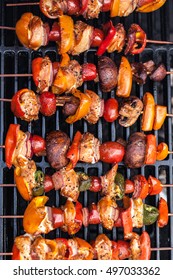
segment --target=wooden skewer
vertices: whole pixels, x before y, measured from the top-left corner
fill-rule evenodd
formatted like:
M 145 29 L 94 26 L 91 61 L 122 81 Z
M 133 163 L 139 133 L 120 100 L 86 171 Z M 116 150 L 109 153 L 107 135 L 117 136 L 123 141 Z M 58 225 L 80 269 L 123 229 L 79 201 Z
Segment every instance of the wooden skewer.
M 173 43 L 173 41 L 168 41 L 156 40 L 146 39 L 146 43 L 153 44 L 160 44 L 163 45 L 161 44 L 172 45 Z M 15 30 L 15 27 L 1 26 L 0 25 L 0 29 L 13 30 Z M 17 4 L 12 4 L 15 6 L 17 6 Z M 23 3 L 18 3 L 21 4 L 25 4 Z M 10 5 L 9 3 L 8 6 Z
M 16 187 L 16 184 L 12 183 L 10 184 L 0 184 L 0 187 Z M 166 184 L 162 185 L 162 184 L 160 185 L 164 188 L 169 188 L 173 187 L 173 184 Z M 173 215 L 173 214 L 171 214 L 169 215 Z
M 20 73 L 22 74 L 16 73 L 18 74 L 0 74 L 0 77 L 11 77 L 9 78 L 14 77 L 31 77 L 34 75 L 32 74 L 24 74 Z
M 21 215 L 4 215 L 2 216 L 1 214 L 0 219 L 5 219 L 3 218 L 8 219 L 8 218 L 12 219 L 15 218 L 13 219 L 18 218 L 22 218 L 25 216 Z
M 39 5 L 39 2 L 35 2 L 31 3 L 30 2 L 26 3 L 19 3 L 13 4 L 15 3 L 10 3 L 8 4 L 7 2 L 6 6 L 8 7 L 19 6 L 27 6 L 25 5 L 29 6 L 27 5 L 33 6 L 31 5 L 35 6 L 33 5 Z
M 173 247 L 160 247 L 156 248 L 158 247 L 154 247 L 150 249 L 152 250 L 150 251 L 164 251 L 173 250 Z M 11 256 L 14 254 L 11 252 L 6 252 L 8 253 L 2 252 L 0 252 L 0 256 Z

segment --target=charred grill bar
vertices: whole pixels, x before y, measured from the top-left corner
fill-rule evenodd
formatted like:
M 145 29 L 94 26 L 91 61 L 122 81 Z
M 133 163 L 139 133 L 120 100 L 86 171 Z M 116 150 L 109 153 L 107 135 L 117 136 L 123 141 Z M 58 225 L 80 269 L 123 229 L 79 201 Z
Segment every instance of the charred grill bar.
M 6 134 L 10 123 L 17 123 L 21 124 L 21 130 L 28 131 L 43 137 L 52 130 L 59 129 L 67 133 L 72 140 L 75 133 L 79 129 L 82 133 L 87 131 L 91 132 L 103 142 L 111 140 L 114 141 L 120 137 L 127 140 L 130 134 L 140 130 L 140 123 L 139 119 L 131 128 L 124 128 L 117 123 L 108 123 L 101 118 L 96 125 L 89 125 L 86 121 L 82 120 L 72 125 L 68 125 L 65 121 L 61 108 L 57 110 L 56 114 L 50 117 L 45 117 L 40 114 L 39 119 L 29 124 L 14 117 L 10 108 L 10 102 L 0 102 L 0 144 L 4 143 Z M 1 34 L 0 45 L 1 74 L 16 73 L 31 73 L 31 60 L 36 57 L 41 56 L 48 55 L 52 61 L 59 60 L 57 53 L 57 48 L 53 42 L 37 51 L 32 51 L 22 47 L 17 38 L 14 31 L 8 30 L 0 30 Z M 128 30 L 131 23 L 138 23 L 145 31 L 148 38 L 159 40 L 167 40 L 171 41 L 173 36 L 173 26 L 171 26 L 171 12 L 173 8 L 173 4 L 171 0 L 167 0 L 166 4 L 161 9 L 149 14 L 132 13 L 126 18 L 113 18 L 113 23 L 122 22 Z M 0 187 L 0 216 L 22 216 L 27 205 L 15 188 L 13 176 L 13 168 L 9 170 L 5 164 L 4 149 L 0 149 L 0 184 L 11 184 L 11 187 Z M 167 75 L 162 82 L 152 82 L 149 78 L 144 86 L 139 86 L 134 82 L 131 95 L 135 95 L 142 99 L 144 93 L 148 91 L 154 94 L 155 102 L 168 107 L 168 112 L 172 112 L 172 99 L 173 95 L 172 80 L 172 76 Z M 119 164 L 119 171 L 127 178 L 140 173 L 146 176 L 152 175 L 160 179 L 163 184 L 173 184 L 173 164 L 172 153 L 164 161 L 158 162 L 151 166 L 145 166 L 140 169 L 127 169 L 123 163 Z M 153 59 L 156 64 L 163 62 L 168 72 L 173 69 L 173 47 L 168 45 L 159 46 L 148 44 L 147 47 L 140 56 L 130 56 L 128 57 L 131 62 L 146 61 Z M 0 218 L 0 252 L 11 252 L 13 242 L 15 237 L 24 233 L 22 223 L 22 219 L 12 218 Z M 24 12 L 32 12 L 51 24 L 53 21 L 48 19 L 41 14 L 38 6 L 5 7 L 7 3 L 27 2 L 18 0 L 10 1 L 0 1 L 0 8 L 1 14 L 0 21 L 0 25 L 11 26 L 15 26 L 16 22 Z M 160 230 L 156 224 L 144 227 L 151 237 L 151 247 L 173 247 L 173 218 L 169 217 L 169 225 Z M 20 89 L 25 88 L 36 89 L 31 77 L 1 77 L 0 89 L 1 91 L 1 98 L 12 98 L 13 94 Z M 78 237 L 83 238 L 89 242 L 94 239 L 101 233 L 105 233 L 111 240 L 123 239 L 123 230 L 120 228 L 115 228 L 111 231 L 107 231 L 100 225 L 91 225 L 88 227 L 83 227 L 77 235 Z M 162 141 L 167 143 L 171 152 L 173 150 L 172 123 L 172 118 L 167 118 L 162 129 L 154 132 L 157 138 L 158 143 Z M 78 163 L 76 170 L 84 171 L 90 175 L 100 176 L 110 169 L 110 165 L 99 162 L 92 165 L 88 165 L 84 163 Z M 107 93 L 102 93 L 98 84 L 93 82 L 85 82 L 81 90 L 90 89 L 98 93 L 101 98 L 107 99 L 111 97 L 115 97 L 115 92 Z M 96 204 L 101 197 L 98 193 L 85 192 L 80 194 L 79 200 L 84 206 L 88 206 L 94 200 Z M 80 55 L 73 57 L 81 63 L 89 62 L 97 64 L 97 56 L 95 56 L 96 49 L 92 49 Z M 57 207 L 65 203 L 65 198 L 61 197 L 58 192 L 52 191 L 48 193 L 49 199 L 49 205 L 54 205 Z M 46 173 L 53 174 L 54 170 L 51 169 L 45 157 L 39 158 L 34 158 L 39 169 Z M 170 249 L 165 251 L 152 251 L 151 259 L 173 259 L 173 253 Z M 168 200 L 169 213 L 173 213 L 173 192 L 172 188 L 165 188 L 161 195 Z M 89 20 L 89 24 L 99 27 L 109 19 L 109 13 L 101 13 L 98 19 L 94 20 Z M 58 229 L 46 235 L 46 238 L 64 237 L 69 239 L 69 236 Z M 158 204 L 159 196 L 149 196 L 144 202 L 154 206 Z M 109 55 L 112 59 L 119 60 L 121 56 L 114 53 Z M 11 255 L 0 256 L 0 259 L 11 259 Z M 139 234 L 142 231 L 136 230 Z

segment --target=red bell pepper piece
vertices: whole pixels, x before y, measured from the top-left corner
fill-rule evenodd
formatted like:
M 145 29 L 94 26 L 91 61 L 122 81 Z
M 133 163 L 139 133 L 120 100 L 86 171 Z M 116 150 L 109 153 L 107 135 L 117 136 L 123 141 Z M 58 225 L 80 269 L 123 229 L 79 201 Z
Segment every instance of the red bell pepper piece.
M 79 144 L 82 137 L 82 134 L 78 131 L 77 131 L 74 137 L 72 144 L 69 149 L 66 156 L 69 160 L 70 158 L 70 164 L 65 168 L 70 168 L 70 167 L 74 168 L 76 165 L 79 159 Z
M 11 110 L 16 117 L 19 118 L 23 117 L 25 114 L 26 113 L 22 110 L 21 103 L 20 99 L 23 93 L 26 93 L 24 92 L 28 89 L 23 88 L 25 89 L 22 89 L 15 93 L 13 97 L 12 96 L 11 105 Z
M 16 148 L 17 141 L 17 137 L 19 129 L 20 129 L 20 125 L 16 124 L 10 124 L 9 129 L 8 129 L 5 141 L 5 159 L 7 167 L 10 168 L 12 167 L 13 159 L 13 155 Z
M 163 227 L 167 225 L 168 223 L 168 206 L 166 200 L 162 198 L 160 198 L 159 203 L 158 211 L 159 209 L 158 225 L 159 227 Z
M 20 252 L 16 245 L 17 244 L 13 244 L 12 251 L 13 255 L 12 253 L 12 260 L 21 260 Z
M 125 194 L 132 193 L 134 192 L 134 185 L 133 181 L 132 181 L 128 179 L 126 179 L 125 182 Z
M 128 239 L 129 235 L 130 234 L 131 234 L 133 230 L 133 226 L 131 214 L 131 204 L 130 207 L 129 206 L 126 210 L 122 211 L 122 215 L 121 213 L 122 219 L 122 223 L 124 230 L 124 238 L 127 239 Z
M 146 140 L 147 138 L 146 145 L 146 149 L 145 164 L 154 164 L 156 161 L 157 151 L 156 140 L 156 136 L 152 134 L 148 134 L 147 136 L 146 134 Z
M 103 28 L 106 34 L 106 36 L 102 42 L 101 43 L 98 49 L 96 54 L 99 56 L 103 55 L 103 54 L 106 50 L 110 44 L 112 40 L 116 33 L 116 29 L 113 25 L 112 21 L 110 21 L 104 25 Z
M 141 234 L 140 239 L 140 247 L 141 253 L 139 259 L 142 260 L 150 260 L 151 254 L 151 245 L 150 238 L 147 232 L 145 231 Z
M 54 189 L 54 185 L 53 182 L 52 177 L 46 174 L 44 177 L 44 183 L 43 181 L 44 190 L 45 192 L 49 192 L 50 190 Z
M 125 56 L 126 55 L 130 53 L 131 54 L 138 54 L 142 52 L 145 49 L 147 41 L 146 40 L 146 34 L 142 28 L 138 25 L 136 24 L 132 24 L 129 29 L 128 31 L 127 38 L 127 44 L 124 54 L 125 52 Z
M 149 195 L 155 195 L 159 194 L 162 190 L 162 185 L 160 181 L 161 180 L 159 180 L 156 178 L 150 175 L 148 178 L 149 190 Z

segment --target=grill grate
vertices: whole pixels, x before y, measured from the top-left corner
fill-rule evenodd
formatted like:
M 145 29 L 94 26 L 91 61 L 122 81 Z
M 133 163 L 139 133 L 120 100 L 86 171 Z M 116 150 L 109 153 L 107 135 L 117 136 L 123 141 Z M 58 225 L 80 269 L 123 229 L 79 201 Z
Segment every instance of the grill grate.
M 70 126 L 66 124 L 60 108 L 54 116 L 46 118 L 40 115 L 39 120 L 28 124 L 14 117 L 10 109 L 10 103 L 6 103 L 0 102 L 0 144 L 4 143 L 6 134 L 10 123 L 19 123 L 23 131 L 28 131 L 45 137 L 46 133 L 55 129 L 60 129 L 68 134 L 71 140 L 78 129 L 82 132 L 88 131 L 92 133 L 103 142 L 110 140 L 114 141 L 120 137 L 127 139 L 131 133 L 140 130 L 140 125 L 139 121 L 131 127 L 126 129 L 122 128 L 118 123 L 107 123 L 102 119 L 95 125 L 89 125 L 82 120 L 75 124 Z M 1 30 L 0 45 L 1 74 L 6 73 L 31 73 L 31 61 L 34 57 L 47 55 L 54 61 L 59 59 L 55 46 L 52 42 L 47 48 L 42 48 L 37 51 L 31 51 L 21 46 L 16 37 L 14 31 L 5 30 Z M 149 39 L 164 40 L 171 40 L 171 35 L 173 38 L 173 26 L 171 26 L 170 13 L 173 7 L 172 0 L 167 0 L 167 3 L 159 10 L 150 14 L 142 14 L 134 13 L 126 18 L 117 18 L 113 19 L 114 24 L 119 21 L 123 23 L 126 29 L 134 22 L 140 24 L 146 32 Z M 133 84 L 132 94 L 141 98 L 146 91 L 153 92 L 156 103 L 168 106 L 168 112 L 172 112 L 172 105 L 173 89 L 171 85 L 171 78 L 169 75 L 160 83 L 154 83 L 149 80 L 144 86 L 140 86 Z M 140 173 L 144 175 L 148 178 L 150 174 L 160 179 L 163 183 L 173 183 L 172 172 L 173 174 L 173 160 L 171 154 L 167 159 L 161 162 L 156 162 L 155 166 L 145 166 L 140 169 L 132 170 L 126 169 L 122 162 L 119 166 L 119 171 L 127 177 Z M 27 204 L 18 193 L 15 187 L 5 187 L 0 189 L 0 216 L 5 215 L 23 215 L 25 209 Z M 0 219 L 0 252 L 11 252 L 14 239 L 17 235 L 23 234 L 22 219 L 5 219 Z M 0 1 L 0 25 L 11 26 L 15 26 L 16 22 L 24 12 L 30 11 L 39 16 L 45 21 L 52 22 L 45 18 L 41 13 L 38 6 L 18 7 L 6 7 L 6 3 L 27 2 L 18 0 L 12 1 L 6 1 Z M 144 61 L 152 59 L 157 63 L 161 61 L 164 63 L 168 72 L 173 66 L 173 48 L 170 46 L 149 45 L 139 57 L 129 57 L 130 61 Z M 147 232 L 150 234 L 152 247 L 173 247 L 173 220 L 170 216 L 168 226 L 160 230 L 156 225 L 146 227 Z M 1 78 L 1 97 L 7 98 L 11 98 L 15 92 L 22 88 L 27 87 L 36 90 L 31 77 L 15 78 Z M 114 228 L 111 232 L 104 229 L 99 225 L 91 225 L 87 228 L 84 228 L 76 235 L 89 241 L 96 238 L 99 233 L 106 233 L 108 237 L 115 240 L 123 238 L 123 232 L 121 228 Z M 172 140 L 172 122 L 171 118 L 167 118 L 161 131 L 154 132 L 157 137 L 159 144 L 162 140 L 167 143 L 171 152 L 173 149 Z M 110 165 L 99 162 L 91 166 L 80 163 L 76 166 L 78 170 L 83 170 L 90 175 L 101 175 L 110 169 Z M 1 148 L 0 153 L 0 183 L 9 184 L 13 184 L 13 169 L 9 170 L 6 166 L 4 160 L 4 152 Z M 79 200 L 84 206 L 88 206 L 93 201 L 97 202 L 100 197 L 99 194 L 93 194 L 85 192 L 80 194 Z M 103 94 L 100 90 L 99 85 L 92 82 L 88 82 L 83 85 L 82 89 L 92 89 L 105 99 L 116 96 L 113 91 L 109 94 Z M 58 206 L 65 203 L 65 199 L 60 196 L 58 192 L 52 191 L 48 193 L 49 199 L 49 205 L 53 205 Z M 81 62 L 92 62 L 97 63 L 97 58 L 95 55 L 95 50 L 93 49 L 75 58 Z M 47 173 L 52 174 L 53 171 L 44 157 L 42 158 L 34 158 L 38 167 Z M 173 193 L 172 188 L 164 189 L 162 196 L 168 200 L 169 212 L 173 214 Z M 152 252 L 151 259 L 173 259 L 173 251 Z M 108 13 L 102 13 L 98 20 L 90 20 L 89 23 L 95 26 L 99 26 L 108 20 Z M 49 238 L 62 237 L 68 237 L 66 233 L 56 230 L 45 236 Z M 146 203 L 155 206 L 157 205 L 159 196 L 146 198 Z M 120 56 L 116 54 L 111 54 L 110 57 L 115 60 Z M 0 259 L 10 259 L 12 256 L 2 256 Z

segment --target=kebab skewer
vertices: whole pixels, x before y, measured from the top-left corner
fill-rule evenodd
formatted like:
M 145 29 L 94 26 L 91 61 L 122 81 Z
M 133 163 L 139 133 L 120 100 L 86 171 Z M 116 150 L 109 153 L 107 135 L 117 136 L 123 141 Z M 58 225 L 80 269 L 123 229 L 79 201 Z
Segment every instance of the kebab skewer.
M 157 250 L 158 248 L 151 248 L 151 244 L 149 234 L 145 231 L 140 235 L 134 232 L 129 242 L 126 240 L 111 241 L 105 234 L 101 234 L 97 236 L 95 240 L 91 241 L 91 244 L 80 238 L 74 237 L 69 239 L 61 238 L 57 238 L 52 240 L 43 238 L 42 236 L 33 237 L 33 236 L 24 234 L 16 237 L 14 243 L 11 253 L 0 253 L 0 255 L 11 255 L 13 260 L 33 260 L 37 259 L 42 260 L 55 259 L 62 260 L 91 260 L 95 259 L 100 260 L 113 260 L 134 259 L 149 260 L 151 256 L 151 252 Z M 40 247 L 44 247 L 44 250 L 39 250 Z M 159 248 L 164 250 L 168 250 L 168 248 Z M 136 242 L 138 245 L 136 248 Z
M 146 33 L 144 31 L 138 24 L 132 24 L 128 30 L 127 35 L 123 25 L 119 22 L 115 27 L 111 20 L 103 25 L 101 29 L 95 28 L 81 21 L 74 22 L 70 16 L 64 15 L 59 16 L 59 21 L 54 23 L 51 32 L 48 23 L 43 23 L 41 19 L 37 16 L 35 16 L 31 13 L 24 13 L 16 23 L 16 27 L 11 29 L 16 31 L 16 35 L 23 46 L 37 51 L 42 46 L 46 46 L 50 40 L 58 43 L 58 50 L 59 54 L 68 53 L 74 55 L 78 55 L 92 47 L 99 47 L 96 53 L 99 57 L 106 52 L 111 53 L 115 51 L 121 52 L 125 46 L 124 55 L 130 54 L 134 55 L 142 52 L 145 48 L 147 43 L 166 44 L 172 44 L 172 42 L 166 41 L 156 41 L 147 39 Z M 1 29 L 10 29 L 10 27 L 1 26 Z
M 124 207 L 119 207 L 115 200 L 108 196 L 102 197 L 95 205 L 94 201 L 89 207 L 83 207 L 79 201 L 73 202 L 69 198 L 64 205 L 58 208 L 49 206 L 45 206 L 49 198 L 46 196 L 37 196 L 31 200 L 24 212 L 23 221 L 23 227 L 25 232 L 33 235 L 46 234 L 55 229 L 59 228 L 70 235 L 74 235 L 84 226 L 101 224 L 106 230 L 111 230 L 115 227 L 123 227 L 124 233 L 124 237 L 126 238 L 130 237 L 133 231 L 133 228 L 141 228 L 145 225 L 149 226 L 157 222 L 158 227 L 163 227 L 167 225 L 169 218 L 172 214 L 168 212 L 168 206 L 166 200 L 161 197 L 158 204 L 158 209 L 155 207 L 144 203 L 141 198 L 134 199 L 128 197 L 124 197 Z M 8 218 L 8 216 L 3 216 L 0 218 Z
M 5 5 L 9 7 L 20 6 L 26 6 L 39 5 L 40 9 L 43 14 L 49 18 L 54 19 L 58 18 L 62 14 L 72 15 L 77 16 L 82 16 L 87 19 L 95 18 L 99 17 L 100 12 L 106 12 L 110 11 L 110 17 L 115 17 L 117 16 L 122 17 L 126 17 L 134 11 L 145 13 L 153 12 L 161 7 L 165 4 L 166 0 L 133 0 L 129 0 L 125 1 L 121 0 L 116 1 L 114 0 L 100 2 L 98 1 L 92 2 L 91 0 L 85 1 L 81 1 L 67 0 L 62 2 L 58 1 L 48 0 L 40 0 L 39 2 L 29 3 L 31 2 L 10 4 Z

